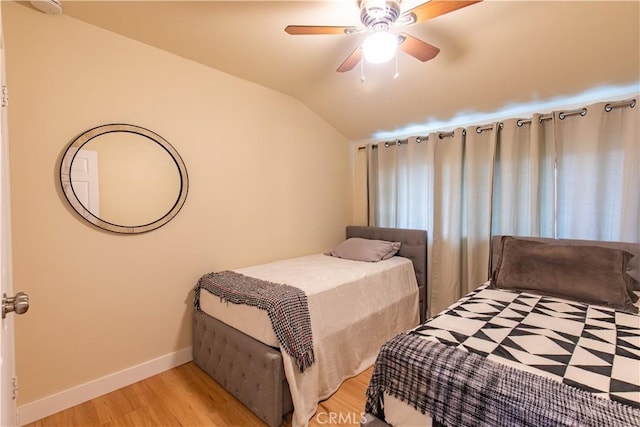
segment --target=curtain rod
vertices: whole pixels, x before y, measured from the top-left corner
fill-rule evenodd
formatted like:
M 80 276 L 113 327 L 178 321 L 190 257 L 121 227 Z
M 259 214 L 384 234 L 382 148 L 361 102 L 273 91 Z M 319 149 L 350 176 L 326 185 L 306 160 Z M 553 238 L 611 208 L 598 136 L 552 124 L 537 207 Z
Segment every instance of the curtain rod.
M 610 112 L 613 108 L 625 107 L 627 106 L 631 108 L 634 108 L 636 104 L 636 99 L 632 99 L 628 100 L 620 101 L 616 103 L 609 103 L 605 105 L 604 109 L 606 112 Z
M 625 107 L 635 108 L 636 104 L 636 98 L 615 102 L 607 103 L 604 107 L 604 112 L 609 112 L 616 108 Z M 584 117 L 587 113 L 587 108 L 583 107 L 575 110 L 561 111 L 558 115 L 559 119 L 563 120 L 567 117 L 580 114 L 579 115 Z M 387 141 L 382 144 L 387 148 L 394 146 L 398 146 L 409 143 L 409 138 L 405 138 L 392 141 Z M 481 133 L 486 130 L 492 130 L 494 126 L 492 123 L 491 125 L 477 126 L 476 131 L 477 133 Z M 455 131 L 451 131 L 449 132 L 436 132 L 440 140 L 441 139 L 453 136 Z M 530 124 L 533 119 L 519 119 L 516 123 L 518 127 L 522 127 L 525 124 Z M 553 112 L 549 114 L 541 115 L 538 122 L 540 122 L 552 119 L 554 117 Z M 429 136 L 416 136 L 416 143 L 420 143 L 427 140 Z M 504 122 L 498 122 L 499 129 L 503 129 Z M 366 149 L 366 146 L 359 146 L 358 150 Z M 376 148 L 378 144 L 374 143 L 371 147 Z M 467 131 L 463 129 L 463 136 Z

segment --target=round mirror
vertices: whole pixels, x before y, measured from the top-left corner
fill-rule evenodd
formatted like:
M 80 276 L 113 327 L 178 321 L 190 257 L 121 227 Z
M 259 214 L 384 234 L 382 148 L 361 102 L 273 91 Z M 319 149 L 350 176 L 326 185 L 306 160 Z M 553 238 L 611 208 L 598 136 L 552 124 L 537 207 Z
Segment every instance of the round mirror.
M 92 224 L 109 231 L 128 234 L 147 232 L 162 226 L 172 219 L 184 204 L 188 190 L 188 178 L 185 165 L 176 150 L 164 138 L 149 130 L 138 126 L 125 124 L 109 124 L 90 129 L 72 141 L 63 155 L 60 171 L 60 178 L 64 195 L 76 212 Z

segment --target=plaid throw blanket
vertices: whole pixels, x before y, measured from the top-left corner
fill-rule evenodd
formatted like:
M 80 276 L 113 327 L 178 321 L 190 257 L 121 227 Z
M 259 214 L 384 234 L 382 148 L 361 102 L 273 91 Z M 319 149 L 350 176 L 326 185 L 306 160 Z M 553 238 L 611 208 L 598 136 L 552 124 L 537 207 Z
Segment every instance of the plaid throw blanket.
M 235 304 L 243 304 L 256 307 L 267 312 L 278 341 L 287 353 L 296 359 L 298 369 L 302 372 L 314 363 L 312 332 L 306 294 L 301 290 L 295 287 L 283 284 L 278 284 L 243 275 L 232 271 L 224 271 L 204 275 L 198 282 L 194 289 L 194 308 L 200 311 L 200 290 L 203 288 L 222 299 Z
M 501 426 L 640 426 L 640 411 L 615 401 L 596 397 L 587 392 L 541 376 L 490 361 L 477 354 L 462 351 L 440 343 L 408 334 L 401 334 L 384 345 L 379 354 L 367 392 L 366 411 L 384 420 L 384 410 L 382 398 L 384 392 L 406 403 L 423 413 L 429 413 L 436 422 L 452 427 Z

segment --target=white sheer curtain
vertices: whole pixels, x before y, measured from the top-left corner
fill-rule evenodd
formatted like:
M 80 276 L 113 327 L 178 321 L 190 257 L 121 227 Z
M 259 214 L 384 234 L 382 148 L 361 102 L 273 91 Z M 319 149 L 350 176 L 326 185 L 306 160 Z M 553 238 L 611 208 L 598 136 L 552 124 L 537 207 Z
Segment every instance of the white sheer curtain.
M 403 140 L 399 143 L 382 144 L 373 150 L 370 159 L 377 161 L 371 178 L 376 185 L 370 195 L 370 199 L 392 201 L 392 203 L 380 203 L 375 206 L 370 216 L 377 219 L 370 222 L 386 226 L 404 228 L 431 229 L 432 225 L 432 210 L 430 206 L 433 202 L 433 184 L 434 146 L 428 142 L 413 138 L 409 140 Z
M 426 137 L 410 138 L 399 143 L 379 144 L 375 146 L 369 145 L 370 154 L 368 158 L 370 162 L 368 177 L 369 187 L 369 224 L 386 227 L 410 228 L 428 230 L 428 252 L 432 253 L 433 232 L 434 196 L 435 143 L 438 139 L 436 134 Z M 427 271 L 431 271 L 432 257 L 428 257 Z
M 511 235 L 549 237 L 555 237 L 555 215 L 554 165 L 555 159 L 553 116 L 548 116 L 544 121 L 541 114 L 534 114 L 530 120 L 512 119 L 504 121 L 500 130 L 496 156 L 492 231 L 492 235 Z
M 575 238 L 640 242 L 640 221 L 638 215 L 640 207 L 640 109 L 625 107 L 606 109 L 607 103 L 600 103 L 585 108 L 586 115 L 576 114 L 561 119 L 560 113 L 554 114 L 557 137 L 557 232 L 558 238 Z
M 640 241 L 640 148 L 639 109 L 630 107 L 631 102 L 622 102 L 607 111 L 604 103 L 586 107 L 587 115 L 570 113 L 537 114 L 525 119 L 513 119 L 487 126 L 473 126 L 447 133 L 432 133 L 426 138 L 410 138 L 399 143 L 381 144 L 371 150 L 369 176 L 370 225 L 426 229 L 429 236 L 429 312 L 434 315 L 487 279 L 491 235 L 501 234 L 628 241 Z

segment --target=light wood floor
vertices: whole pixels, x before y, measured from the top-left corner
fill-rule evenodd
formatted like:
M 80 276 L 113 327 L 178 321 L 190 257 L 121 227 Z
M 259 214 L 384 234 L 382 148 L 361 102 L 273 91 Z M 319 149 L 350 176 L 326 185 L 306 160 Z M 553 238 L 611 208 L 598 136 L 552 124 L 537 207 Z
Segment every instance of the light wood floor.
M 223 426 L 267 426 L 262 421 L 194 364 L 190 362 L 142 381 L 55 414 L 28 425 L 28 427 L 73 426 L 85 427 L 94 426 Z M 308 425 L 315 426 L 340 425 L 359 425 L 360 417 L 365 401 L 365 391 L 371 376 L 372 367 L 361 374 L 346 381 L 334 395 L 319 404 L 319 409 Z M 284 419 L 283 426 L 291 426 L 291 414 Z

